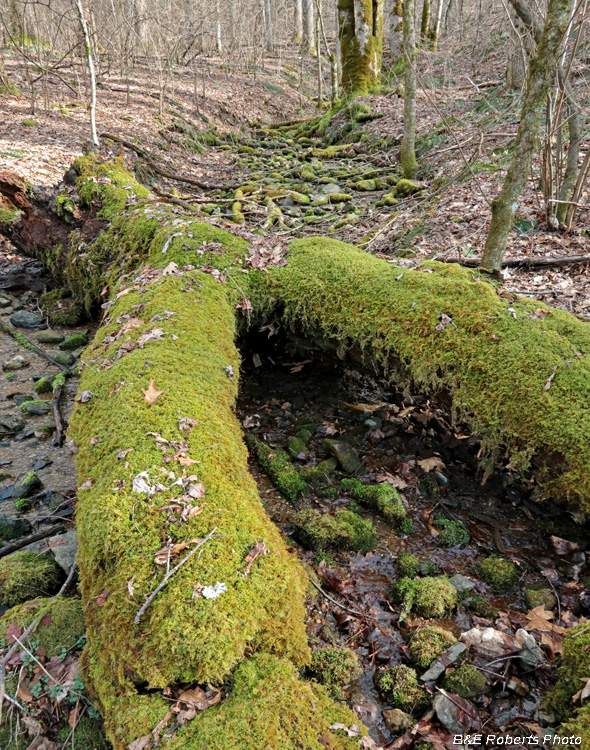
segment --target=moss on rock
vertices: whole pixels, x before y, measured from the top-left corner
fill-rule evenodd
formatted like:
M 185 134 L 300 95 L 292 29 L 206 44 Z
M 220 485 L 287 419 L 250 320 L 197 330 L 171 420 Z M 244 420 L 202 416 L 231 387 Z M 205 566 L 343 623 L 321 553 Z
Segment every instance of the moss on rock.
M 39 554 L 27 551 L 21 551 L 0 559 L 0 600 L 6 606 L 11 607 L 43 595 L 50 595 L 56 593 L 64 579 L 63 571 L 53 558 L 45 554 Z
M 261 441 L 252 436 L 248 436 L 247 442 L 257 459 L 262 469 L 266 472 L 283 495 L 291 501 L 295 501 L 300 493 L 306 488 L 306 484 L 284 450 L 271 448 Z
M 477 565 L 477 570 L 481 578 L 499 592 L 506 592 L 513 588 L 518 579 L 518 567 L 512 561 L 501 558 L 490 557 L 485 559 Z
M 402 578 L 414 578 L 419 574 L 420 568 L 420 560 L 416 555 L 408 553 L 400 553 L 397 560 L 397 565 L 398 575 Z
M 425 669 L 439 656 L 457 640 L 452 632 L 440 627 L 427 625 L 419 629 L 412 634 L 409 644 L 411 657 L 412 661 L 420 667 Z
M 324 551 L 341 549 L 356 552 L 361 551 L 365 552 L 374 549 L 377 543 L 377 534 L 370 521 L 365 521 L 356 514 L 348 510 L 339 510 L 332 514 L 324 514 L 314 509 L 306 509 L 296 514 L 293 519 L 296 537 L 300 540 L 303 545 L 315 551 Z
M 457 604 L 458 598 L 457 591 L 445 576 L 427 577 L 415 580 L 407 578 L 401 580 L 394 588 L 394 594 L 402 606 L 402 615 L 405 616 L 414 610 L 420 617 L 431 618 L 441 617 L 454 609 Z
M 469 542 L 470 536 L 462 521 L 458 520 L 452 520 L 442 517 L 438 517 L 434 519 L 433 525 L 438 529 L 441 529 L 435 540 L 438 545 L 448 547 L 460 546 Z
M 449 692 L 458 695 L 463 698 L 472 698 L 483 693 L 487 690 L 487 684 L 485 678 L 481 672 L 473 666 L 469 664 L 464 664 L 445 675 L 442 681 L 442 687 Z
M 385 670 L 378 679 L 378 689 L 393 708 L 397 708 L 410 713 L 418 713 L 426 709 L 429 703 L 428 693 L 418 682 L 416 671 L 412 668 L 405 665 L 398 665 Z
M 85 633 L 85 627 L 82 603 L 79 599 L 58 597 L 53 600 L 47 598 L 37 599 L 15 606 L 6 612 L 0 619 L 0 638 L 5 638 L 6 630 L 11 624 L 15 624 L 24 629 L 37 617 L 41 615 L 41 620 L 35 631 L 35 639 L 39 641 L 39 646 L 48 658 L 59 655 L 64 649 L 69 650 L 76 646 Z
M 367 504 L 373 510 L 383 516 L 386 520 L 399 526 L 403 519 L 407 518 L 407 512 L 402 500 L 401 496 L 395 488 L 386 483 L 375 485 L 366 485 L 355 479 L 342 479 L 342 487 L 351 494 L 353 498 Z
M 351 648 L 329 646 L 324 648 L 315 650 L 312 654 L 312 660 L 308 670 L 311 676 L 327 688 L 334 697 L 342 698 L 341 688 L 348 684 L 360 674 L 359 658 Z

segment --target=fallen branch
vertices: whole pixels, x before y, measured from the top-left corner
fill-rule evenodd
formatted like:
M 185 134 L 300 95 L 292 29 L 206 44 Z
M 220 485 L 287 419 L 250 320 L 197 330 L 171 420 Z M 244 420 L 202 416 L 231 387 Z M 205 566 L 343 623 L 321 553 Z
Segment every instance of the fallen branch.
M 56 367 L 60 369 L 65 373 L 70 374 L 69 368 L 59 363 L 43 350 L 34 344 L 21 333 L 12 329 L 10 326 L 3 324 L 2 329 L 5 333 L 9 335 L 24 348 L 33 351 L 40 356 Z
M 59 404 L 63 387 L 65 383 L 65 377 L 61 375 L 54 380 L 52 403 L 51 406 L 56 428 L 55 434 L 52 443 L 53 446 L 60 447 L 63 443 L 65 431 L 65 425 L 60 411 Z
M 43 530 L 35 532 L 35 533 L 17 540 L 0 548 L 0 559 L 11 554 L 28 545 L 64 531 L 66 527 L 64 523 L 62 523 L 47 527 Z
M 161 167 L 155 163 L 147 152 L 136 145 L 120 137 L 110 133 L 102 132 L 99 137 L 111 140 L 120 143 L 125 147 L 135 152 L 140 158 L 144 159 L 152 170 L 161 176 L 177 181 L 194 185 L 204 190 L 223 190 L 234 189 L 238 186 L 235 184 L 217 184 L 207 183 L 192 177 L 173 173 Z
M 504 259 L 502 263 L 502 267 L 528 267 L 551 266 L 558 266 L 590 262 L 590 255 L 570 255 L 572 256 L 552 257 L 534 257 L 528 256 Z M 479 267 L 481 260 L 480 258 L 438 257 L 433 259 L 445 263 L 456 263 L 463 266 L 470 267 Z
M 215 532 L 218 527 L 214 527 L 212 531 L 193 548 L 177 565 L 166 573 L 160 583 L 152 593 L 146 600 L 136 615 L 134 620 L 134 624 L 138 625 L 142 617 L 159 592 L 163 589 L 173 575 L 188 561 L 194 553 L 208 541 L 213 538 L 222 537 L 226 535 L 216 535 Z

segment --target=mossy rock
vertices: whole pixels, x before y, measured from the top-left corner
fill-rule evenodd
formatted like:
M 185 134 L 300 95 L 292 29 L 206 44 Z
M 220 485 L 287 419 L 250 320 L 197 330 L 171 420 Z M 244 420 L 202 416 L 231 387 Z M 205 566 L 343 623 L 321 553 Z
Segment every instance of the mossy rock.
M 258 152 L 256 148 L 250 146 L 244 145 L 240 145 L 237 150 L 237 153 L 246 154 L 257 154 Z
M 468 607 L 476 616 L 492 620 L 496 620 L 499 614 L 499 609 L 495 607 L 482 597 L 478 595 L 473 595 L 465 602 Z
M 402 500 L 401 496 L 396 489 L 387 483 L 372 485 L 366 485 L 355 479 L 342 479 L 342 487 L 355 499 L 367 504 L 374 511 L 380 514 L 383 518 L 389 522 L 399 526 L 402 520 L 407 517 L 407 512 Z
M 53 600 L 46 598 L 37 599 L 15 606 L 6 612 L 0 619 L 0 638 L 5 638 L 6 630 L 11 624 L 15 624 L 24 629 L 37 617 L 41 614 L 42 618 L 35 631 L 35 639 L 39 641 L 39 646 L 48 658 L 59 655 L 64 649 L 69 650 L 75 647 L 85 634 L 84 616 L 82 603 L 79 599 L 58 597 Z
M 315 484 L 321 484 L 327 482 L 337 469 L 338 461 L 334 458 L 331 458 L 323 460 L 314 466 L 306 466 L 301 468 L 301 476 L 308 482 Z
M 310 204 L 310 197 L 302 192 L 291 190 L 288 194 L 293 200 L 297 204 L 306 205 Z
M 21 551 L 0 559 L 0 599 L 5 606 L 11 607 L 43 595 L 51 595 L 57 592 L 65 577 L 63 571 L 53 558 L 45 554 L 39 554 L 27 551 Z
M 397 197 L 403 198 L 409 196 L 422 190 L 424 185 L 421 185 L 408 179 L 400 179 L 396 184 L 395 192 Z
M 378 189 L 376 181 L 372 179 L 367 179 L 358 181 L 352 184 L 355 190 L 365 192 L 370 192 L 375 191 Z
M 88 337 L 86 334 L 80 333 L 67 338 L 59 344 L 59 349 L 63 351 L 64 350 L 74 350 L 88 345 Z
M 354 196 L 344 193 L 329 193 L 328 196 L 329 202 L 332 204 L 338 204 L 345 203 L 352 200 Z
M 315 197 L 311 203 L 312 207 L 318 207 L 323 206 L 329 204 L 329 195 L 320 195 Z
M 470 539 L 469 533 L 461 520 L 452 520 L 442 517 L 438 517 L 434 519 L 433 524 L 437 529 L 442 529 L 435 539 L 436 543 L 440 546 L 449 547 L 453 547 L 468 544 Z
M 312 654 L 312 660 L 308 670 L 311 676 L 327 688 L 335 698 L 342 698 L 341 688 L 345 686 L 360 675 L 361 671 L 358 657 L 352 649 L 345 647 L 330 646 L 315 650 Z
M 391 192 L 384 195 L 382 199 L 375 204 L 378 206 L 393 206 L 398 205 L 399 201 L 396 197 L 396 192 Z
M 307 446 L 305 441 L 298 437 L 290 437 L 287 442 L 287 448 L 289 455 L 294 459 L 298 458 L 299 454 L 307 452 Z
M 53 376 L 48 375 L 40 378 L 35 382 L 34 387 L 34 391 L 38 394 L 43 394 L 52 392 L 53 388 Z
M 488 687 L 485 678 L 481 672 L 473 666 L 469 664 L 463 664 L 444 676 L 442 683 L 442 687 L 449 692 L 458 695 L 463 698 L 473 698 L 487 691 Z
M 295 501 L 300 493 L 306 488 L 306 484 L 291 461 L 288 454 L 280 449 L 273 449 L 252 436 L 248 436 L 247 442 L 256 457 L 261 468 L 265 471 L 282 494 L 289 500 Z
M 561 721 L 565 721 L 574 715 L 576 707 L 572 699 L 575 694 L 584 688 L 584 680 L 590 674 L 590 630 L 586 623 L 569 630 L 564 639 L 562 656 L 558 671 L 558 678 L 554 687 L 547 693 L 545 702 L 547 706 L 557 717 Z M 578 713 L 579 717 L 587 711 L 587 707 L 581 709 Z M 590 722 L 586 725 L 590 728 Z M 583 721 L 588 722 L 584 717 Z
M 355 552 L 361 551 L 365 552 L 374 549 L 377 543 L 377 534 L 372 524 L 347 510 L 338 510 L 333 514 L 324 514 L 314 509 L 307 509 L 299 512 L 293 517 L 294 533 L 298 540 L 306 547 L 315 551 L 344 550 Z
M 397 571 L 400 578 L 414 578 L 419 575 L 421 562 L 416 555 L 408 553 L 400 553 L 397 560 Z
M 397 583 L 394 589 L 394 595 L 402 605 L 402 612 L 404 616 L 414 611 L 420 616 L 426 618 L 439 618 L 450 612 L 456 607 L 458 599 L 457 591 L 445 576 L 427 577 L 416 580 L 406 578 Z
M 477 566 L 477 571 L 482 579 L 496 590 L 500 592 L 506 592 L 511 590 L 515 585 L 519 577 L 519 573 L 517 565 L 512 561 L 501 558 L 489 557 L 480 562 Z
M 528 608 L 531 609 L 542 606 L 549 610 L 554 609 L 557 604 L 557 600 L 552 590 L 542 584 L 540 584 L 527 588 L 524 593 L 525 601 Z
M 412 662 L 425 669 L 429 667 L 432 662 L 452 645 L 457 641 L 452 632 L 441 627 L 427 625 L 415 631 L 412 635 L 409 644 Z
M 31 532 L 31 526 L 30 522 L 22 518 L 10 518 L 4 515 L 0 515 L 0 540 L 6 541 L 10 541 L 26 535 Z
M 65 747 L 72 746 L 77 750 L 111 750 L 112 746 L 106 737 L 103 720 L 99 718 L 90 718 L 89 716 L 83 715 L 76 727 L 72 738 L 70 726 L 60 730 L 59 737 L 60 741 L 63 742 Z
M 387 669 L 379 676 L 377 684 L 379 690 L 387 701 L 393 708 L 397 708 L 409 713 L 419 713 L 424 711 L 429 705 L 428 693 L 424 687 L 419 684 L 416 672 L 413 668 L 403 665 L 398 665 Z
M 30 118 L 26 118 L 22 121 L 21 125 L 28 127 L 37 127 L 39 126 L 39 122 L 34 119 Z

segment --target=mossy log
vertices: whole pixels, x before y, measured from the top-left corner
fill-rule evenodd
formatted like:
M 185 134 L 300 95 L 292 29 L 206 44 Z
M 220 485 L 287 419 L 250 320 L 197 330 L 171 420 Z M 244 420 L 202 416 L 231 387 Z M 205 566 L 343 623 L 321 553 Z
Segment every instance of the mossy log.
M 318 237 L 291 242 L 287 265 L 258 270 L 248 260 L 254 251 L 245 239 L 154 200 L 120 164 L 99 164 L 93 156 L 77 162 L 76 200 L 82 215 L 59 246 L 43 240 L 52 235 L 39 231 L 30 252 L 43 259 L 90 309 L 102 302 L 106 317 L 82 359 L 81 389 L 93 395 L 77 405 L 68 432 L 77 450 L 79 560 L 88 642 L 84 657 L 86 681 L 105 716 L 107 731 L 117 750 L 150 733 L 167 714 L 169 704 L 161 690 L 183 684 L 224 685 L 223 701 L 183 726 L 163 747 L 207 748 L 358 748 L 358 741 L 328 730 L 332 722 L 359 723 L 353 714 L 298 677 L 296 669 L 310 661 L 304 625 L 305 572 L 263 510 L 249 469 L 241 429 L 233 411 L 239 372 L 235 335 L 247 295 L 257 320 L 278 318 L 304 332 L 329 339 L 342 350 L 363 350 L 365 360 L 432 393 L 451 393 L 454 415 L 480 436 L 488 467 L 500 456 L 536 479 L 538 495 L 590 508 L 590 334 L 588 326 L 565 312 L 502 293 L 460 266 L 432 263 L 416 270 L 402 270 L 341 242 Z M 22 208 L 8 232 L 26 246 L 28 220 L 58 222 L 56 212 L 12 185 L 11 204 Z M 215 535 L 173 575 L 150 602 L 138 624 L 136 615 L 164 577 L 169 547 L 172 568 L 192 546 L 215 529 Z M 267 551 L 246 570 L 249 550 L 263 540 Z M 203 587 L 226 586 L 217 598 L 203 597 Z

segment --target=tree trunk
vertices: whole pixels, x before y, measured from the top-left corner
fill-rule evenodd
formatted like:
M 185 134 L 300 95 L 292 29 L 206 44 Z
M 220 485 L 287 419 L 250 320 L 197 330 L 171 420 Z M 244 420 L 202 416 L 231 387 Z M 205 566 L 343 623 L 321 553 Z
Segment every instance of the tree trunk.
M 429 31 L 429 37 L 432 51 L 436 51 L 437 49 L 441 25 L 443 9 L 443 4 L 444 0 L 438 0 L 437 13 L 436 13 L 434 25 L 432 27 Z
M 526 62 L 528 56 L 523 43 L 520 33 L 519 34 L 522 24 L 516 16 L 513 21 L 514 27 L 511 26 L 509 36 L 509 44 L 508 61 L 506 71 L 506 85 L 509 90 L 514 91 L 520 90 L 524 85 L 526 78 Z
M 399 61 L 403 59 L 403 0 L 390 0 L 389 5 L 388 21 L 389 33 L 389 47 L 392 58 L 392 65 L 395 66 Z
M 294 0 L 295 4 L 294 11 L 294 36 L 295 42 L 299 44 L 302 42 L 303 34 L 303 0 Z
M 19 89 L 11 82 L 9 78 L 1 54 L 0 56 L 0 93 L 6 93 L 13 96 L 18 96 L 20 93 Z
M 383 37 L 383 0 L 338 0 L 338 19 L 340 50 L 342 69 L 342 87 L 347 93 L 366 94 L 380 81 Z
M 220 0 L 215 0 L 215 19 L 216 41 L 216 52 L 218 55 L 222 54 L 223 50 L 222 32 L 221 25 L 221 13 Z
M 421 41 L 424 46 L 428 46 L 429 42 L 430 19 L 431 13 L 431 0 L 423 0 L 422 14 L 421 19 Z
M 274 40 L 274 34 L 273 21 L 271 11 L 271 5 L 270 0 L 263 0 L 263 11 L 265 27 L 265 43 L 266 51 L 271 53 L 274 52 L 275 45 Z
M 545 25 L 535 55 L 530 64 L 524 100 L 512 160 L 501 191 L 492 203 L 492 219 L 482 259 L 481 268 L 489 272 L 499 271 L 520 196 L 528 178 L 538 137 L 542 115 L 549 89 L 553 81 L 559 60 L 561 45 L 569 20 L 569 13 L 572 0 L 550 0 L 547 11 Z
M 403 7 L 404 74 L 404 115 L 403 136 L 400 155 L 403 173 L 405 178 L 412 178 L 416 172 L 417 166 L 415 151 L 416 112 L 416 73 L 415 69 L 416 53 L 414 9 L 414 0 L 404 0 Z
M 314 28 L 315 30 L 314 15 L 314 0 L 303 0 L 303 31 L 302 44 L 304 51 L 314 55 L 316 54 L 315 37 Z
M 93 57 L 89 32 L 81 0 L 76 0 L 76 6 L 83 37 L 90 82 L 91 95 L 90 99 L 89 110 L 91 133 L 91 140 L 95 147 L 99 145 L 96 127 L 95 113 L 96 105 L 96 81 Z

